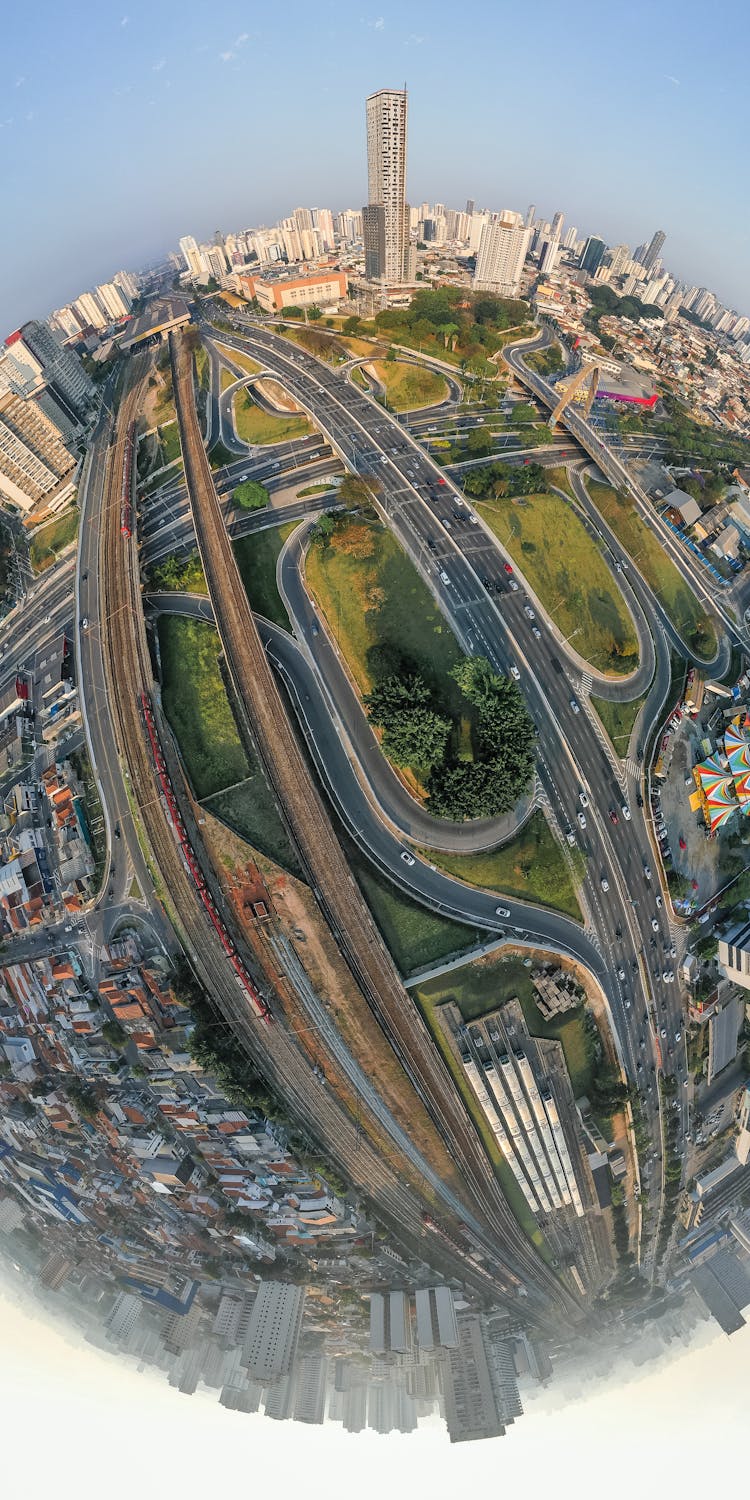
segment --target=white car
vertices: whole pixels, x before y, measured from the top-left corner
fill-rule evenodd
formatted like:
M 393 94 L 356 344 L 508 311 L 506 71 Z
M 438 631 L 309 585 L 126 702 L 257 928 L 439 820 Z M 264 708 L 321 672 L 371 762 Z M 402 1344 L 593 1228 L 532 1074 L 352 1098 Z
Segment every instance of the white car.
M 577 815 L 577 819 L 580 827 L 582 830 L 586 830 L 586 820 L 585 816 L 583 812 L 579 812 Z
M 509 909 L 501 906 L 497 906 L 495 910 L 497 915 L 504 918 L 509 918 L 511 914 Z
M 574 714 L 580 714 L 580 706 L 575 698 L 570 698 L 570 707 Z
M 527 604 L 524 608 L 524 613 L 530 621 L 535 619 L 535 613 L 533 609 Z
M 518 583 L 513 577 L 508 580 L 509 587 L 513 592 L 518 591 L 519 587 Z
M 587 794 L 583 790 L 579 790 L 578 798 L 581 806 L 585 809 L 589 804 Z
M 520 681 L 521 675 L 519 669 L 515 664 L 510 667 L 510 673 L 515 681 Z
M 541 640 L 541 632 L 536 625 L 532 625 L 532 633 L 537 640 Z
M 400 858 L 407 866 L 415 866 L 415 858 L 405 849 L 400 852 Z
M 652 930 L 657 934 L 659 930 L 659 921 L 655 918 L 651 918 L 651 924 Z
M 601 888 L 603 892 L 607 892 L 609 889 L 609 883 L 607 877 L 604 875 L 602 875 L 601 880 Z
M 566 831 L 565 837 L 568 843 L 571 847 L 575 845 L 576 840 L 575 835 L 573 830 L 569 827 Z
M 628 804 L 622 804 L 621 809 L 623 817 L 626 821 L 631 821 L 631 813 Z
M 448 575 L 445 571 L 441 570 L 440 575 L 441 582 L 445 585 L 450 585 L 450 579 Z
M 619 980 L 623 981 L 625 978 L 625 971 L 622 967 L 618 967 L 617 976 Z
M 655 900 L 656 898 L 656 904 L 657 908 L 661 908 L 663 904 L 662 898 L 660 894 L 657 894 Z
M 647 881 L 651 881 L 652 873 L 649 865 L 647 863 L 644 867 L 644 876 Z

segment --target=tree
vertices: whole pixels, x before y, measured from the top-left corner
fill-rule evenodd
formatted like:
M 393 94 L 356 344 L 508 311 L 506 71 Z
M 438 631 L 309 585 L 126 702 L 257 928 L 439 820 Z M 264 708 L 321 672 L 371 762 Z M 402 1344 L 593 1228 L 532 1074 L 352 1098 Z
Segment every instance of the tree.
M 357 313 L 346 318 L 343 324 L 342 331 L 345 335 L 355 335 L 359 329 L 362 319 Z
M 254 510 L 266 507 L 269 502 L 269 495 L 265 486 L 257 480 L 246 480 L 236 487 L 232 494 L 232 500 L 235 505 L 247 510 Z
M 324 547 L 328 546 L 332 535 L 335 529 L 335 522 L 333 516 L 327 513 L 323 513 L 318 519 L 312 528 L 310 534 L 312 538 L 319 539 Z
M 383 729 L 383 749 L 387 756 L 398 765 L 409 766 L 427 772 L 443 761 L 451 724 L 430 706 L 431 695 L 428 686 L 417 673 L 409 673 L 402 676 L 392 675 L 382 679 L 367 698 L 366 702 L 371 720 Z
M 128 1041 L 128 1034 L 118 1021 L 111 1019 L 106 1019 L 102 1027 L 102 1037 L 112 1046 L 117 1050 L 124 1050 Z
M 316 321 L 322 317 L 321 309 L 313 303 L 308 310 L 308 316 L 311 321 Z
M 374 476 L 365 477 L 357 475 L 347 474 L 338 488 L 338 497 L 340 502 L 349 509 L 367 507 L 372 504 L 373 499 L 380 493 L 381 487 L 379 480 Z

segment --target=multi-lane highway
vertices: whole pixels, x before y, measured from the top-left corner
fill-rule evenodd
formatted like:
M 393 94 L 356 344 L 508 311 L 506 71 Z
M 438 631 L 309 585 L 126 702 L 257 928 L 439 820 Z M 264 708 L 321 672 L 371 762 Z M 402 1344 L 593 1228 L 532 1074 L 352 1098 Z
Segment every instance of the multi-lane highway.
M 404 430 L 327 366 L 263 329 L 244 331 L 242 346 L 275 372 L 355 471 L 379 476 L 381 509 L 424 574 L 466 649 L 486 655 L 499 671 L 516 667 L 539 735 L 539 774 L 558 826 L 571 830 L 587 858 L 585 892 L 589 932 L 607 970 L 605 985 L 628 1074 L 641 1090 L 647 1123 L 658 1143 L 657 1035 L 666 1072 L 678 1064 L 674 1035 L 682 1030 L 679 986 L 662 975 L 675 972 L 674 936 L 657 882 L 656 862 L 641 806 L 641 773 L 639 764 L 621 765 L 602 742 L 576 676 L 561 661 L 544 624 L 538 638 L 531 632 L 520 594 L 508 591 L 502 550 L 481 526 L 473 527 L 460 497 Z M 642 595 L 640 603 L 652 620 L 651 600 Z

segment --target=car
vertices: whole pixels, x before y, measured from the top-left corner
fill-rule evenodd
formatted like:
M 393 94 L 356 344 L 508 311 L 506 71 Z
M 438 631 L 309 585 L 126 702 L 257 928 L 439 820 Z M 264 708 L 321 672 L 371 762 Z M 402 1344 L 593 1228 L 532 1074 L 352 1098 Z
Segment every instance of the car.
M 537 640 L 541 640 L 541 632 L 536 625 L 532 625 L 532 633 Z
M 505 918 L 509 918 L 511 914 L 509 909 L 501 906 L 495 908 L 496 915 Z
M 659 930 L 659 921 L 655 918 L 651 918 L 651 924 L 652 930 L 657 934 Z
M 580 828 L 585 831 L 587 825 L 585 816 L 583 812 L 579 812 L 577 815 L 577 818 Z
M 636 798 L 638 808 L 643 808 L 644 804 L 642 795 L 638 793 Z
M 81 627 L 84 631 L 88 628 L 89 624 L 89 620 L 87 616 L 84 616 L 81 621 Z
M 451 522 L 446 518 L 443 519 L 443 524 L 445 528 L 449 533 L 453 530 Z
M 663 904 L 662 898 L 660 894 L 657 894 L 655 899 L 657 908 L 661 908 Z
M 580 706 L 575 698 L 571 696 L 570 703 L 570 707 L 574 714 L 580 714 Z
M 676 957 L 677 953 L 677 949 L 675 944 L 673 943 L 668 950 L 671 957 Z
M 121 837 L 121 831 L 119 823 L 115 825 L 114 831 L 115 837 L 118 841 Z
M 69 934 L 72 930 L 72 924 L 66 924 L 64 927 L 64 932 Z
M 683 1080 L 683 1088 L 687 1088 L 689 1083 L 689 1081 L 687 1077 Z
M 667 1035 L 667 1033 L 666 1028 L 662 1027 L 660 1031 L 660 1035 L 662 1039 L 666 1039 Z
M 515 664 L 510 667 L 510 673 L 514 680 L 519 681 L 521 676 L 519 669 Z
M 628 804 L 624 803 L 621 808 L 622 814 L 625 821 L 631 821 L 631 813 Z
M 681 1039 L 681 1030 L 680 1032 L 679 1030 L 675 1032 L 675 1039 L 674 1037 L 675 1042 L 679 1042 Z
M 611 808 L 608 815 L 613 825 L 617 825 L 619 821 L 618 816 L 615 810 Z
M 478 523 L 478 518 L 472 511 L 469 515 L 469 523 L 475 527 Z
M 580 805 L 584 808 L 588 807 L 589 801 L 586 793 L 583 789 L 579 789 L 578 798 Z
M 609 883 L 607 877 L 603 874 L 600 882 L 602 891 L 606 893 L 609 889 Z
M 570 846 L 574 846 L 576 841 L 574 832 L 571 827 L 568 827 L 565 836 L 567 841 Z
M 663 982 L 668 983 L 669 981 L 669 971 L 664 970 L 662 974 L 662 978 Z
M 414 866 L 416 861 L 413 855 L 404 849 L 400 851 L 400 859 L 408 866 Z
M 651 867 L 646 863 L 644 866 L 644 876 L 647 881 L 650 881 L 652 877 Z
M 436 481 L 438 486 L 443 487 L 446 485 L 446 480 L 440 476 Z M 395 452 L 399 450 L 393 450 Z
M 442 569 L 439 574 L 441 582 L 445 585 L 450 585 L 450 579 L 447 573 Z
M 513 592 L 518 591 L 519 587 L 518 583 L 515 578 L 510 578 L 508 581 L 509 587 Z
M 528 604 L 524 606 L 524 613 L 529 620 L 533 620 L 536 618 L 534 611 Z
M 617 971 L 617 976 L 620 981 L 624 980 L 626 976 L 624 968 L 620 966 Z
M 506 561 L 503 566 L 505 572 L 509 575 L 513 574 L 513 568 L 511 564 Z

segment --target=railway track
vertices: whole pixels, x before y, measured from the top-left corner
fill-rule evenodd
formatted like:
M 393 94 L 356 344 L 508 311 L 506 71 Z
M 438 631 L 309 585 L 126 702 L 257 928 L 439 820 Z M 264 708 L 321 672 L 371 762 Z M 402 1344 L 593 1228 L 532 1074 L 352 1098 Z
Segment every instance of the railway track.
M 219 1025 L 226 1024 L 291 1111 L 351 1181 L 362 1189 L 386 1224 L 426 1252 L 420 1197 L 411 1186 L 405 1187 L 392 1165 L 376 1150 L 363 1131 L 313 1069 L 312 1062 L 280 1021 L 269 1027 L 256 1014 L 228 962 L 224 945 L 215 931 L 168 820 L 168 808 L 160 787 L 142 708 L 143 694 L 154 697 L 153 673 L 142 608 L 136 541 L 123 530 L 122 477 L 126 471 L 128 431 L 138 412 L 148 370 L 148 356 L 138 356 L 131 365 L 108 457 L 99 546 L 102 648 L 118 753 L 125 775 L 131 806 L 151 855 L 152 867 L 170 902 L 174 920 L 195 971 L 212 1000 Z M 452 1272 L 493 1300 L 513 1297 L 513 1287 L 497 1275 L 436 1244 L 433 1251 L 438 1260 L 452 1262 Z M 188 802 L 187 788 L 177 786 L 174 767 L 171 779 L 178 801 Z M 160 727 L 158 707 L 153 708 L 154 722 Z
M 345 859 L 330 818 L 302 754 L 252 616 L 223 519 L 196 416 L 191 352 L 183 337 L 171 336 L 173 379 L 187 486 L 198 545 L 227 665 L 255 747 L 261 757 L 312 888 L 352 974 L 456 1162 L 479 1219 L 486 1227 L 492 1252 L 513 1281 L 524 1283 L 530 1299 L 574 1320 L 582 1316 L 580 1298 L 562 1283 L 521 1232 L 449 1073 L 417 1008 L 404 988 Z

